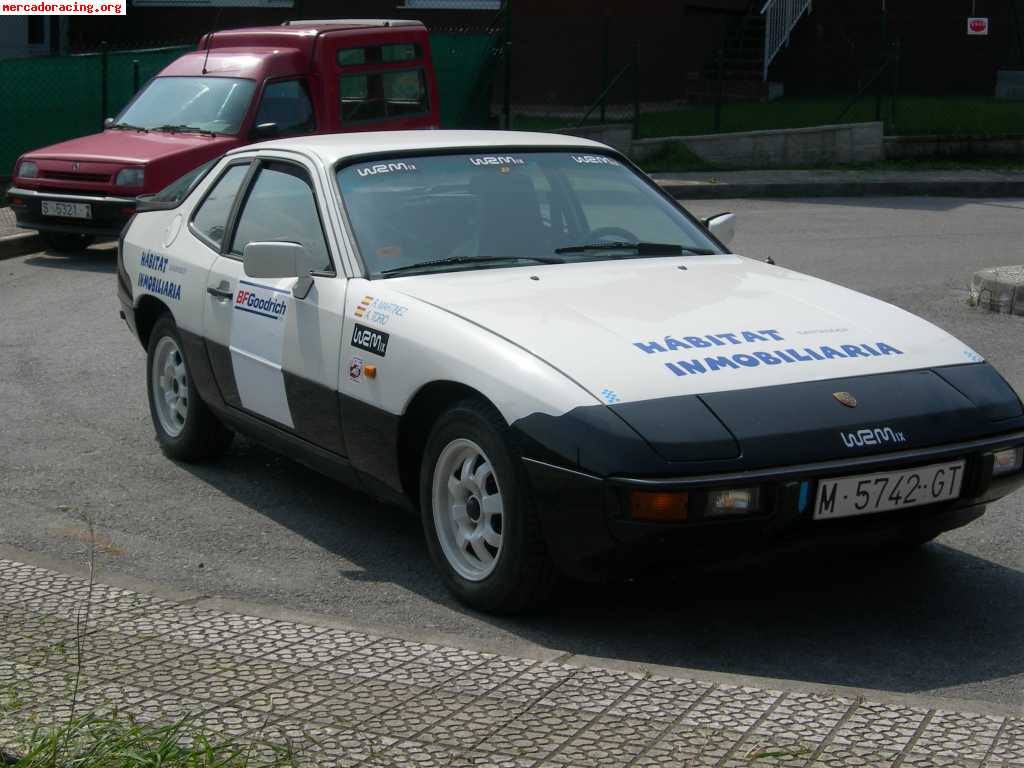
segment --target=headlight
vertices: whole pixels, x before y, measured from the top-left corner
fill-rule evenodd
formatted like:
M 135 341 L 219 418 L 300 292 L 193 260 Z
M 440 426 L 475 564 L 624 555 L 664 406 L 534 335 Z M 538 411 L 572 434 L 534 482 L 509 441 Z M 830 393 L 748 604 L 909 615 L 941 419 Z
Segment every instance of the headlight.
M 994 461 L 993 466 L 993 476 L 1000 476 L 1016 472 L 1020 470 L 1024 464 L 1024 448 L 1018 447 L 993 452 Z
M 23 161 L 20 163 L 16 176 L 23 178 L 38 178 L 38 168 L 37 163 L 30 161 Z
M 759 511 L 759 487 L 747 487 L 709 491 L 708 496 L 705 517 L 727 517 L 753 514 Z
M 119 171 L 115 178 L 115 185 L 123 187 L 142 187 L 144 184 L 144 169 L 138 168 L 127 168 Z

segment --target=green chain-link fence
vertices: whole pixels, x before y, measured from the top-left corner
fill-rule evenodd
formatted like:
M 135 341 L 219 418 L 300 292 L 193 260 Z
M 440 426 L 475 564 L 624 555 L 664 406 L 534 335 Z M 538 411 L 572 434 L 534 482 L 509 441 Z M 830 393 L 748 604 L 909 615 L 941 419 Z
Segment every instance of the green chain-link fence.
M 498 64 L 500 37 L 497 32 L 467 31 L 433 31 L 430 36 L 431 49 L 439 91 L 441 111 L 441 123 L 443 128 L 485 128 L 489 126 L 492 91 L 495 68 Z
M 11 175 L 16 158 L 25 151 L 101 130 L 104 118 L 118 113 L 134 94 L 136 80 L 140 86 L 190 47 L 169 48 L 64 56 L 0 60 L 0 104 L 4 105 L 4 118 L 0 125 L 0 178 Z
M 135 91 L 191 46 L 63 56 L 0 60 L 0 102 L 3 106 L 4 118 L 0 123 L 0 179 L 8 178 L 18 157 L 26 151 L 101 130 L 104 118 L 116 115 L 134 95 Z M 490 32 L 453 30 L 431 33 L 431 44 L 440 95 L 442 126 L 448 128 L 486 127 L 488 123 L 497 37 Z

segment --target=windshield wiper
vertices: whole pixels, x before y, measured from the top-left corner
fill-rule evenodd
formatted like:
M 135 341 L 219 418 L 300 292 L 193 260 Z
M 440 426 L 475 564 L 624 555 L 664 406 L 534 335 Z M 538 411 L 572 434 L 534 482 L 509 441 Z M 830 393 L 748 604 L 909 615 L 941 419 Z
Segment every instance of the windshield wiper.
M 641 256 L 682 255 L 686 253 L 698 255 L 712 255 L 714 251 L 704 249 L 692 248 L 675 244 L 671 244 L 647 242 L 635 242 L 611 241 L 606 242 L 568 246 L 555 249 L 555 253 L 559 254 L 580 253 L 613 250 L 630 250 L 635 251 Z
M 495 262 L 522 261 L 535 263 L 552 264 L 564 263 L 564 260 L 553 257 L 522 257 L 456 256 L 416 263 L 387 269 L 380 272 L 381 276 L 389 276 L 423 270 L 429 271 L 430 267 L 439 266 L 487 263 Z
M 139 126 L 132 125 L 127 123 L 117 123 L 110 126 L 111 129 L 122 130 L 133 130 L 143 132 L 148 132 L 149 129 Z
M 203 134 L 211 136 L 216 136 L 215 132 L 209 130 L 187 125 L 162 125 L 151 130 L 173 133 L 187 132 Z

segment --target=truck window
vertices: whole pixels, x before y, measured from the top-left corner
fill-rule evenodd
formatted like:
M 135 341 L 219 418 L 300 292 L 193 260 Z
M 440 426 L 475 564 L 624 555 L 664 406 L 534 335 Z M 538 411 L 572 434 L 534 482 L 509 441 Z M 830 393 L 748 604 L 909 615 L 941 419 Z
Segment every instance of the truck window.
M 422 56 L 422 49 L 420 45 L 415 43 L 396 43 L 380 45 L 341 49 L 337 54 L 337 61 L 340 66 L 356 66 L 379 63 L 393 63 L 419 60 Z
M 288 80 L 268 83 L 264 91 L 254 123 L 255 126 L 274 124 L 277 134 L 310 133 L 315 131 L 315 118 L 313 106 L 305 82 L 301 80 Z
M 344 122 L 357 122 L 393 118 L 428 113 L 430 106 L 425 74 L 422 68 L 413 69 L 393 70 L 347 74 L 341 75 L 339 84 L 341 117 Z
M 114 125 L 158 131 L 163 130 L 174 132 L 189 128 L 229 135 L 237 134 L 251 102 L 256 85 L 252 80 L 222 77 L 164 76 L 152 80 L 118 117 Z

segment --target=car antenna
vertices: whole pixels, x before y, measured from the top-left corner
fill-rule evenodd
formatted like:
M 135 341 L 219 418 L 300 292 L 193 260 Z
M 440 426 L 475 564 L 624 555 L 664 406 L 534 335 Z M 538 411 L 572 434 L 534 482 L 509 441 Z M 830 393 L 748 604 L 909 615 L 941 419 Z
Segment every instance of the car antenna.
M 207 65 L 212 39 L 214 32 L 210 32 L 207 36 L 207 43 L 206 48 L 202 70 L 202 75 L 207 75 Z
M 206 37 L 206 48 L 202 70 L 202 75 L 207 75 L 207 66 L 209 54 L 212 42 L 212 38 L 216 32 L 218 25 L 221 11 L 223 6 L 217 8 L 218 9 L 214 20 L 213 29 Z

